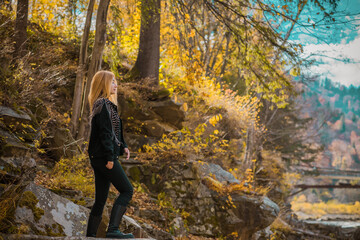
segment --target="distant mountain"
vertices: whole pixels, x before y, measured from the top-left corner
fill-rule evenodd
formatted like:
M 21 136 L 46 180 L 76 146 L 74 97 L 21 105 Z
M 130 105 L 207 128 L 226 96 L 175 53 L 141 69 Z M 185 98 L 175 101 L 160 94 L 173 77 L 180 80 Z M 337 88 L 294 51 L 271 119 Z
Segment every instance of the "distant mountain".
M 318 157 L 314 165 L 318 167 L 326 167 L 340 169 L 360 169 L 360 87 L 357 88 L 353 86 L 347 87 L 333 83 L 331 80 L 327 79 L 321 82 L 314 82 L 310 84 L 301 84 L 303 92 L 302 97 L 304 106 L 303 111 L 304 116 L 309 116 L 316 120 L 314 124 L 316 129 L 319 129 L 318 135 L 318 139 L 324 146 L 324 151 Z

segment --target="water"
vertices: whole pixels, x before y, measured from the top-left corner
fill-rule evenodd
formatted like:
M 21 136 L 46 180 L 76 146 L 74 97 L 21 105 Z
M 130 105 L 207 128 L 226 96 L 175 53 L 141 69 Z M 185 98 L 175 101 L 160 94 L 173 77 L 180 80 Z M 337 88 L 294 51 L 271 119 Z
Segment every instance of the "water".
M 328 220 L 304 220 L 302 221 L 311 224 L 319 224 L 331 226 L 336 226 L 340 227 L 344 229 L 355 228 L 360 227 L 360 221 L 346 221 Z

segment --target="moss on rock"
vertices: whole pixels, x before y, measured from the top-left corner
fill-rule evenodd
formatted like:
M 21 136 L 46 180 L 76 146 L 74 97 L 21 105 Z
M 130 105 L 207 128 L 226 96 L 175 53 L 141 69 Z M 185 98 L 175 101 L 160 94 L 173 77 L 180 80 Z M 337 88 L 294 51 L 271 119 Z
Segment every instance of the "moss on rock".
M 130 177 L 136 182 L 140 182 L 140 178 L 141 174 L 140 169 L 137 167 L 132 167 L 129 169 Z
M 38 200 L 36 196 L 30 191 L 25 191 L 19 201 L 19 206 L 22 207 L 27 207 L 32 210 L 34 217 L 35 221 L 37 221 L 37 223 L 44 214 L 44 210 L 40 208 L 36 207 L 36 205 L 38 202 Z
M 2 213 L 0 216 L 0 232 L 5 233 L 16 233 L 18 232 L 18 228 L 14 223 L 14 216 L 17 204 L 21 196 L 21 192 L 23 191 L 25 186 L 21 185 L 10 185 L 2 194 L 0 198 L 0 208 Z

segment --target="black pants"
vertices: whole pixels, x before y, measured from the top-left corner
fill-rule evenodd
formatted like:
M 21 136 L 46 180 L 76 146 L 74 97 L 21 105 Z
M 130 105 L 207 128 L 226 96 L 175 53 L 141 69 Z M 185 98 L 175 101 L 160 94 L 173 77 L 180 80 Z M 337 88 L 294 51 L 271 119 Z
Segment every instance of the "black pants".
M 120 161 L 114 161 L 113 169 L 109 169 L 104 165 L 96 165 L 92 164 L 95 176 L 95 202 L 91 210 L 91 215 L 96 216 L 101 216 L 107 199 L 110 186 L 111 182 L 120 193 L 116 200 L 115 199 L 114 205 L 118 205 L 127 206 L 132 197 L 133 193 L 133 188 L 129 180 L 119 162 Z

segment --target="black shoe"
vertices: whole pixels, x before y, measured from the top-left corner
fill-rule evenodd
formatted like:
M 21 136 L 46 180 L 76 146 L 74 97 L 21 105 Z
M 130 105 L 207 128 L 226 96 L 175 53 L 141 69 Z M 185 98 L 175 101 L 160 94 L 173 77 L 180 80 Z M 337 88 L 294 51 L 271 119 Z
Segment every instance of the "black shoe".
M 134 238 L 133 234 L 130 233 L 128 234 L 123 233 L 119 230 L 119 226 L 123 216 L 126 210 L 126 206 L 116 205 L 114 205 L 112 209 L 109 224 L 108 229 L 106 234 L 106 238 L 124 239 L 129 238 Z
M 90 214 L 88 222 L 87 229 L 86 237 L 96 237 L 97 231 L 102 218 L 102 216 L 94 216 Z
M 107 232 L 106 234 L 106 238 L 121 239 L 127 239 L 134 238 L 133 234 L 129 233 L 128 234 L 124 233 L 123 233 L 118 229 L 114 230 L 112 230 Z

